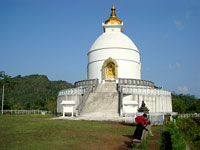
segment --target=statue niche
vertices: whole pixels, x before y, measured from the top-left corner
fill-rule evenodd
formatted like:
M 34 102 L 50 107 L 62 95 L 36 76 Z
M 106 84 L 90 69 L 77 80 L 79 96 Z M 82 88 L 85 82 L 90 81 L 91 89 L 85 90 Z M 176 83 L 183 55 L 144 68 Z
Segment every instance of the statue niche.
M 107 76 L 108 79 L 114 79 L 115 75 L 115 67 L 114 63 L 110 62 L 107 66 L 106 68 Z
M 118 67 L 117 63 L 114 59 L 110 58 L 109 58 L 106 60 L 105 61 L 102 67 L 103 78 L 104 80 L 106 79 L 110 80 L 115 79 L 117 79 Z

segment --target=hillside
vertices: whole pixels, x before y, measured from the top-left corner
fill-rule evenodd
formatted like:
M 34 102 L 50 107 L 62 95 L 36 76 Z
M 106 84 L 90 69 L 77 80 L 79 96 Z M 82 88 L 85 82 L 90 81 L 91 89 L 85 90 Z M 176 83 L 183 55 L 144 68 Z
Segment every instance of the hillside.
M 184 113 L 200 113 L 200 99 L 197 99 L 195 96 L 191 95 L 177 94 L 173 93 L 172 96 L 172 104 L 173 112 Z
M 35 109 L 52 110 L 50 111 L 56 110 L 56 101 L 58 93 L 60 90 L 68 88 L 72 88 L 73 86 L 72 84 L 64 81 L 51 81 L 44 75 L 32 75 L 21 77 L 20 75 L 13 78 L 11 78 L 11 83 L 12 82 L 16 83 L 14 87 L 14 88 L 5 87 L 5 104 L 4 109 Z M 2 93 L 2 89 L 1 88 L 0 93 Z

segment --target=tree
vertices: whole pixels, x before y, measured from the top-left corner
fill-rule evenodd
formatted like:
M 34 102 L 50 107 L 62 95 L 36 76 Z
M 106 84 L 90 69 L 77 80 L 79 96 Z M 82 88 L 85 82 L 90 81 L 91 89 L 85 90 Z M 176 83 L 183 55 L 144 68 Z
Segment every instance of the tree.
M 12 79 L 10 76 L 6 75 L 4 71 L 0 71 L 0 87 L 2 87 L 2 89 L 0 88 L 1 90 L 0 91 L 3 91 L 1 92 L 2 98 L 2 106 L 1 104 L 2 113 L 3 115 L 3 107 L 5 107 L 5 109 L 10 109 L 11 105 L 12 104 L 8 101 L 7 97 L 8 96 L 4 94 L 7 93 L 9 93 L 13 88 L 14 90 L 15 85 L 19 82 L 17 82 L 13 80 Z M 4 100 L 5 98 L 5 102 Z
M 198 100 L 190 106 L 187 110 L 188 111 L 194 113 L 200 113 L 200 100 Z
M 14 87 L 19 83 L 13 80 L 12 79 L 10 76 L 6 75 L 4 71 L 0 71 L 0 86 L 2 87 L 4 85 L 6 87 L 7 91 L 10 91 L 14 89 Z
M 197 99 L 197 97 L 196 99 L 194 95 L 190 95 L 188 94 L 186 95 L 182 94 L 178 94 L 172 93 L 172 104 L 173 110 L 174 112 L 185 113 L 192 113 L 196 112 L 199 113 L 200 111 L 200 100 Z
M 172 101 L 173 108 L 173 112 L 184 113 L 185 113 L 185 111 L 186 107 L 184 103 L 181 99 L 175 98 L 173 98 Z

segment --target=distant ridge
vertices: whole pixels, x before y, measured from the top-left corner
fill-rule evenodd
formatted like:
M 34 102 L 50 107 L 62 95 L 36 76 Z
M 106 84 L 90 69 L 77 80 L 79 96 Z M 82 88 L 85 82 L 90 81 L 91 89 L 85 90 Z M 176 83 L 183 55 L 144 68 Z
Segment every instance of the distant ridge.
M 23 77 L 19 75 L 10 79 L 16 82 L 17 82 L 14 89 L 9 89 L 8 87 L 4 88 L 6 89 L 5 94 L 5 104 L 4 109 L 41 109 L 45 110 L 54 111 L 56 110 L 56 105 L 57 95 L 60 90 L 68 88 L 72 88 L 73 86 L 72 84 L 65 81 L 60 81 L 62 80 L 56 81 L 50 81 L 46 75 L 42 75 L 34 74 L 33 75 L 29 75 Z M 2 89 L 0 89 L 0 93 L 2 93 Z

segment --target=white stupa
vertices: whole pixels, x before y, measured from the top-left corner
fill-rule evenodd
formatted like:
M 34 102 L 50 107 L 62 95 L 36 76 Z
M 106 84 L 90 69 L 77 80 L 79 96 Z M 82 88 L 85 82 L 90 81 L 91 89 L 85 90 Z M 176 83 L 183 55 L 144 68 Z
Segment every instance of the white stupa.
M 105 25 L 104 23 L 102 23 L 104 31 L 104 33 L 96 39 L 89 52 L 88 53 L 88 79 L 99 79 L 99 82 L 102 82 L 104 80 L 111 80 L 115 79 L 116 80 L 119 78 L 124 78 L 141 79 L 141 70 L 140 55 L 139 51 L 135 45 L 129 37 L 122 33 L 123 31 L 123 22 L 116 17 L 114 5 L 113 6 L 111 15 L 109 19 L 105 21 Z
M 72 113 L 72 115 L 86 117 L 115 117 L 120 116 L 122 117 L 129 113 L 137 113 L 142 103 L 145 103 L 147 108 L 149 109 L 149 113 L 171 113 L 172 111 L 171 93 L 169 91 L 158 88 L 156 88 L 153 82 L 141 79 L 141 72 L 140 53 L 132 40 L 123 33 L 123 22 L 116 17 L 114 3 L 111 9 L 111 17 L 102 24 L 104 33 L 98 37 L 91 47 L 88 53 L 87 79 L 85 80 L 75 82 L 75 88 L 62 90 L 58 93 L 57 108 L 57 112 L 62 112 L 64 117 L 68 113 Z

